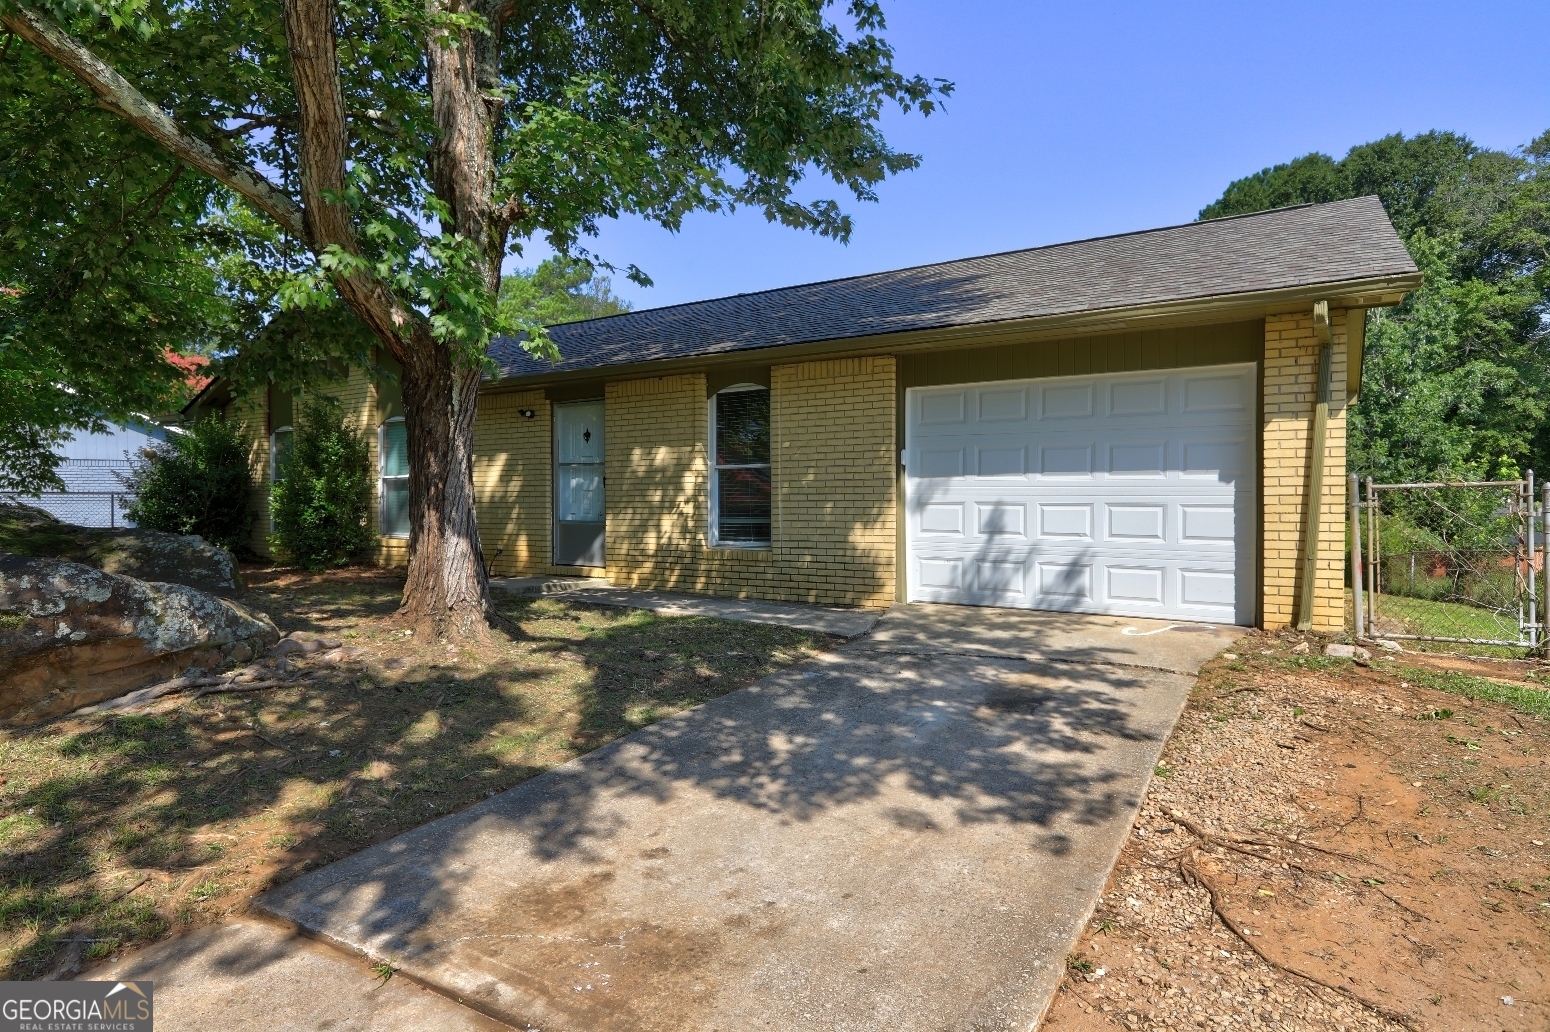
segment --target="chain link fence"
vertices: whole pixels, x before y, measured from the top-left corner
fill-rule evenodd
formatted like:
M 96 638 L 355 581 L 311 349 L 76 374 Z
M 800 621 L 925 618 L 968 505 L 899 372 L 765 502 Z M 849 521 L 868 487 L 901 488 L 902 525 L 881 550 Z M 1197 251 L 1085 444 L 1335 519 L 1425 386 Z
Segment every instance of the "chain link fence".
M 1542 649 L 1545 639 L 1542 614 L 1545 561 L 1544 518 L 1550 492 L 1537 499 L 1532 471 L 1523 480 L 1449 483 L 1376 484 L 1369 478 L 1363 486 L 1350 478 L 1351 538 L 1355 618 L 1362 637 L 1529 650 Z
M 49 512 L 64 523 L 88 528 L 132 528 L 134 523 L 125 519 L 124 509 L 135 496 L 126 490 L 119 475 L 128 475 L 131 466 L 125 461 L 97 459 L 67 459 L 62 462 L 57 472 L 67 489 L 61 492 L 45 492 L 39 495 L 0 494 L 0 501 L 26 505 Z

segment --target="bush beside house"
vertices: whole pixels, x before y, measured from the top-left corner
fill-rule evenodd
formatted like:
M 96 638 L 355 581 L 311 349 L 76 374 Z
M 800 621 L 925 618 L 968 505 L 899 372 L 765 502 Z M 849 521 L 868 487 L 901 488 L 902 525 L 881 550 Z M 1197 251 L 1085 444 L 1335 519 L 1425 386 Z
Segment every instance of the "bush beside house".
M 312 570 L 345 565 L 376 544 L 369 516 L 373 493 L 369 443 L 365 434 L 347 423 L 339 406 L 318 399 L 305 405 L 289 453 L 278 457 L 270 502 L 272 544 L 285 559 Z
M 221 547 L 234 550 L 245 547 L 252 522 L 250 499 L 253 476 L 241 427 L 237 423 L 218 416 L 196 420 L 185 433 L 170 435 L 167 441 L 131 458 L 131 473 L 121 478 L 136 498 L 126 508 L 126 516 L 141 528 L 185 535 L 198 535 Z

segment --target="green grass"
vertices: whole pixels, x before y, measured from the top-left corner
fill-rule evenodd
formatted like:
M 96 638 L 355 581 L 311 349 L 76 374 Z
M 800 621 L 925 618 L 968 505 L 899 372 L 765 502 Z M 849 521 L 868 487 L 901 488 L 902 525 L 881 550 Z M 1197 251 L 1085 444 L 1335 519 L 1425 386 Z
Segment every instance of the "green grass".
M 242 601 L 269 613 L 281 628 L 348 638 L 367 649 L 359 664 L 320 666 L 299 686 L 175 703 L 155 714 L 98 714 L 0 730 L 0 978 L 32 980 L 51 970 L 71 940 L 94 939 L 94 957 L 155 939 L 174 929 L 217 919 L 259 890 L 503 790 L 659 719 L 725 694 L 835 645 L 835 638 L 792 629 L 587 605 L 563 598 L 496 598 L 515 629 L 458 650 L 414 640 L 393 622 L 403 581 L 395 575 L 349 570 L 319 575 L 253 570 Z
M 1396 671 L 1412 684 L 1475 700 L 1501 704 L 1525 714 L 1550 720 L 1550 692 L 1505 684 L 1487 679 L 1454 672 L 1412 667 L 1396 667 Z
M 1378 617 L 1401 621 L 1407 633 L 1478 639 L 1515 640 L 1519 633 L 1516 618 L 1469 605 L 1385 594 L 1379 597 Z

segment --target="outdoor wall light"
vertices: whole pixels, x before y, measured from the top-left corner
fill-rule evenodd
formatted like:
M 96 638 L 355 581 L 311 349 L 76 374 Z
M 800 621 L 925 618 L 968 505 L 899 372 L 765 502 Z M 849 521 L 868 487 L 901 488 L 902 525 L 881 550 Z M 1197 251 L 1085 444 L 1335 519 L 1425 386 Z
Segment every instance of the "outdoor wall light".
M 536 411 L 532 409 L 519 409 L 518 414 L 525 419 L 532 419 L 536 417 Z

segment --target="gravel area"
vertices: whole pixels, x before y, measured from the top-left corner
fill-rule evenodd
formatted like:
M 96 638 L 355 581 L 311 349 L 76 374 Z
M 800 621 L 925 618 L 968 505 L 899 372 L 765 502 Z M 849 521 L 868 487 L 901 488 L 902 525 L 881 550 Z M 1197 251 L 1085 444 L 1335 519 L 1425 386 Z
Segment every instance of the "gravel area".
M 1232 1028 L 1303 1030 L 1541 1030 L 1550 1028 L 1546 951 L 1550 941 L 1550 723 L 1523 710 L 1423 687 L 1429 661 L 1409 654 L 1364 666 L 1323 658 L 1320 639 L 1253 633 L 1206 669 L 1158 767 L 1132 834 L 1093 918 L 1068 961 L 1068 978 L 1044 1022 L 1051 1030 Z M 1479 667 L 1515 687 L 1533 687 L 1541 674 L 1528 664 Z M 1450 675 L 1449 687 L 1492 689 L 1493 682 Z

